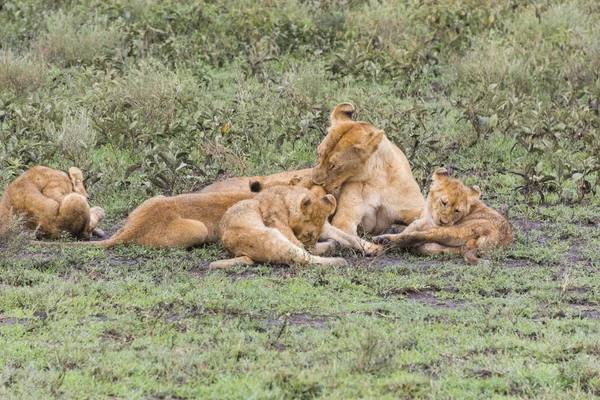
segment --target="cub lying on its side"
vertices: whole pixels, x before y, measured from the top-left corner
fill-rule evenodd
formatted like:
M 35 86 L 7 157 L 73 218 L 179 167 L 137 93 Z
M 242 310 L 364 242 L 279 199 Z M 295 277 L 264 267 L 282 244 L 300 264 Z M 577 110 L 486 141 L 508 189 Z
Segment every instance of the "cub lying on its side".
M 297 262 L 301 264 L 311 263 L 335 266 L 346 266 L 346 261 L 342 258 L 329 258 L 309 255 L 305 249 L 314 249 L 319 254 L 329 249 L 331 243 L 317 243 L 329 215 L 335 211 L 336 201 L 332 195 L 317 196 L 315 192 L 299 186 L 276 186 L 260 193 L 255 198 L 238 203 L 227 211 L 219 224 L 219 232 L 223 245 L 236 258 L 212 262 L 210 268 L 227 268 L 237 264 L 251 265 L 255 262 L 273 262 L 286 263 Z
M 0 235 L 8 230 L 10 219 L 19 214 L 24 214 L 27 227 L 31 229 L 38 228 L 41 235 L 56 238 L 60 236 L 61 232 L 67 232 L 76 237 L 89 238 L 92 233 L 103 237 L 103 232 L 96 227 L 104 217 L 104 211 L 99 207 L 90 208 L 87 201 L 88 195 L 83 184 L 83 175 L 80 169 L 74 167 L 70 168 L 68 175 L 64 172 L 41 166 L 35 166 L 21 175 L 7 188 L 0 201 Z
M 218 222 L 228 209 L 237 202 L 254 197 L 254 193 L 231 193 L 184 194 L 172 197 L 157 196 L 147 200 L 135 209 L 128 217 L 123 227 L 107 240 L 91 242 L 56 243 L 41 242 L 37 244 L 48 245 L 93 246 L 113 247 L 118 244 L 126 244 L 131 243 L 164 248 L 179 247 L 186 248 L 207 243 L 215 242 L 218 238 L 216 228 Z
M 458 180 L 450 178 L 446 169 L 440 168 L 433 173 L 433 183 L 427 198 L 425 217 L 415 221 L 405 229 L 402 233 L 394 235 L 383 235 L 373 238 L 376 243 L 390 242 L 401 247 L 412 247 L 416 253 L 426 255 L 452 253 L 452 254 L 463 253 L 465 261 L 470 264 L 476 264 L 479 260 L 476 253 L 487 251 L 494 247 L 509 247 L 512 241 L 512 232 L 508 221 L 496 211 L 485 205 L 480 199 L 480 190 L 478 186 L 468 187 Z

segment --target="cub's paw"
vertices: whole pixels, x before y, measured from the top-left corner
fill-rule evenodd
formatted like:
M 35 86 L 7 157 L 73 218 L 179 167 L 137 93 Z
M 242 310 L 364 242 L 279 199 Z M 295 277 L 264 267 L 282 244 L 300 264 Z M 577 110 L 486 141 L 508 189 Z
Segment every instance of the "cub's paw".
M 383 254 L 386 250 L 385 246 L 384 246 L 380 244 L 370 243 L 364 246 L 364 254 L 367 256 L 377 256 Z
M 106 236 L 105 232 L 101 229 L 100 228 L 96 228 L 92 230 L 92 235 L 98 237 L 98 238 L 102 238 Z
M 385 235 L 381 235 L 373 237 L 373 242 L 380 245 L 388 245 L 394 242 L 394 239 L 396 235 L 390 234 L 383 234 Z
M 349 265 L 347 261 L 343 258 L 339 257 L 333 257 L 335 258 L 330 258 L 330 265 L 333 266 L 344 267 L 348 267 Z
M 100 207 L 97 206 L 90 208 L 90 213 L 96 220 L 98 222 L 102 221 L 105 217 L 106 216 L 105 211 Z
M 338 243 L 334 240 L 330 239 L 322 242 L 318 242 L 312 250 L 311 253 L 315 255 L 318 255 L 326 253 L 335 251 L 339 246 Z

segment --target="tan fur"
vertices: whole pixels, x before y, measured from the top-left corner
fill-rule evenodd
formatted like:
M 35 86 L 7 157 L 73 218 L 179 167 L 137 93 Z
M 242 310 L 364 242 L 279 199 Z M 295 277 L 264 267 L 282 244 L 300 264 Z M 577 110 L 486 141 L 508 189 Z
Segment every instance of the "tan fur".
M 413 177 L 407 158 L 400 149 L 388 140 L 383 131 L 365 122 L 351 120 L 353 108 L 350 103 L 342 103 L 333 110 L 331 117 L 331 125 L 326 136 L 318 148 L 318 163 L 313 170 L 312 180 L 337 197 L 338 209 L 332 221 L 332 225 L 352 235 L 362 232 L 376 234 L 381 233 L 395 223 L 410 224 L 422 214 L 425 202 L 418 186 Z
M 426 209 L 424 217 L 416 221 L 400 234 L 379 236 L 374 239 L 382 243 L 388 241 L 400 247 L 412 247 L 416 253 L 428 255 L 450 253 L 454 254 L 463 253 L 466 263 L 476 263 L 480 260 L 476 257 L 479 251 L 484 252 L 496 247 L 507 248 L 512 242 L 512 232 L 508 221 L 496 211 L 485 205 L 480 199 L 480 190 L 478 186 L 468 187 L 458 180 L 450 178 L 446 169 L 440 168 L 433 173 L 433 183 L 428 196 Z
M 312 169 L 304 169 L 295 171 L 288 171 L 266 176 L 236 177 L 227 179 L 223 181 L 217 182 L 203 188 L 199 193 L 232 192 L 246 192 L 250 191 L 257 192 L 275 186 L 284 185 L 288 185 L 292 179 L 299 179 L 305 187 L 310 188 L 312 185 L 311 179 Z
M 219 225 L 219 232 L 224 246 L 235 258 L 211 263 L 211 268 L 227 268 L 238 263 L 251 264 L 259 262 L 291 263 L 296 262 L 301 264 L 312 263 L 328 265 L 346 265 L 344 258 L 328 258 L 310 255 L 305 249 L 314 249 L 322 233 L 328 216 L 335 211 L 336 201 L 332 195 L 318 196 L 315 192 L 299 186 L 277 186 L 265 190 L 252 199 L 243 201 L 233 206 L 226 212 Z
M 128 217 L 123 227 L 107 240 L 94 242 L 52 243 L 43 242 L 39 244 L 53 244 L 75 246 L 101 246 L 109 248 L 119 244 L 133 244 L 165 248 L 179 247 L 187 248 L 217 241 L 218 237 L 216 230 L 217 224 L 226 211 L 237 202 L 253 197 L 255 194 L 250 192 L 244 193 L 225 193 L 185 194 L 172 197 L 157 196 L 147 200 L 135 209 Z
M 236 178 L 231 178 L 205 187 L 200 193 L 211 193 L 237 191 L 253 192 L 259 192 L 272 187 L 281 186 L 300 186 L 312 191 L 317 195 L 324 196 L 326 193 L 322 187 L 313 183 L 312 178 L 312 169 L 302 169 L 304 170 L 289 171 L 261 177 L 257 176 Z M 382 247 L 364 240 L 355 235 L 343 231 L 333 226 L 327 220 L 321 240 L 328 241 L 333 240 L 343 247 L 348 247 L 369 254 L 378 254 L 382 249 Z M 320 245 L 319 249 L 327 247 Z
M 90 208 L 87 201 L 88 195 L 83 184 L 83 175 L 80 169 L 73 167 L 67 173 L 42 166 L 35 166 L 18 177 L 6 190 L 0 201 L 0 233 L 5 233 L 12 218 L 18 214 L 24 214 L 27 228 L 37 229 L 41 235 L 56 238 L 60 236 L 61 232 L 66 232 L 76 237 L 89 238 L 98 224 L 104 217 L 104 211 L 99 207 Z

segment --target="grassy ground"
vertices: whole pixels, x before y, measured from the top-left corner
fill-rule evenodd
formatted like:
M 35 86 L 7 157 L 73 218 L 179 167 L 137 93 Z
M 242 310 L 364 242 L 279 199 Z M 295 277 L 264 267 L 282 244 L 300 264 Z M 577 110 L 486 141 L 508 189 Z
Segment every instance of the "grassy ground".
M 338 251 L 352 266 L 336 269 L 276 265 L 208 271 L 207 264 L 226 255 L 218 244 L 190 250 L 158 250 L 133 246 L 113 249 L 47 248 L 29 245 L 31 234 L 16 232 L 0 241 L 0 397 L 17 398 L 196 398 L 247 398 L 380 397 L 483 398 L 498 397 L 593 398 L 600 395 L 598 319 L 600 312 L 600 200 L 598 196 L 600 162 L 599 65 L 600 6 L 593 0 L 492 2 L 443 0 L 438 2 L 284 1 L 181 2 L 171 1 L 24 1 L 0 3 L 0 191 L 24 170 L 38 163 L 64 169 L 76 164 L 83 169 L 92 204 L 103 206 L 109 215 L 102 228 L 113 234 L 131 210 L 152 195 L 190 192 L 226 176 L 264 174 L 312 165 L 332 107 L 344 100 L 358 105 L 358 117 L 379 127 L 408 154 L 418 183 L 426 190 L 431 172 L 438 166 L 450 167 L 454 176 L 482 187 L 483 199 L 509 218 L 516 234 L 512 249 L 490 254 L 490 265 L 470 266 L 455 258 L 420 258 L 398 251 L 376 258 L 363 258 L 349 250 Z

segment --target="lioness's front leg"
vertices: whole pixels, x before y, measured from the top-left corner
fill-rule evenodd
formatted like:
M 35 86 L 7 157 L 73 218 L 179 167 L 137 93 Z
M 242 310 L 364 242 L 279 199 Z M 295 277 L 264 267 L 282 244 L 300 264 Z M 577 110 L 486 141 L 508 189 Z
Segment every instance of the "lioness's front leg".
M 383 243 L 390 242 L 399 247 L 411 247 L 431 242 L 446 246 L 455 247 L 459 247 L 465 245 L 469 238 L 464 238 L 464 228 L 453 226 L 445 226 L 441 227 L 437 227 L 422 231 L 403 233 L 405 232 L 395 235 L 381 235 L 374 238 L 374 243 Z
M 383 250 L 382 246 L 370 242 L 362 239 L 357 235 L 350 234 L 326 222 L 321 238 L 324 239 L 331 239 L 336 241 L 342 246 L 352 248 L 361 251 L 368 255 L 373 255 L 378 254 Z

